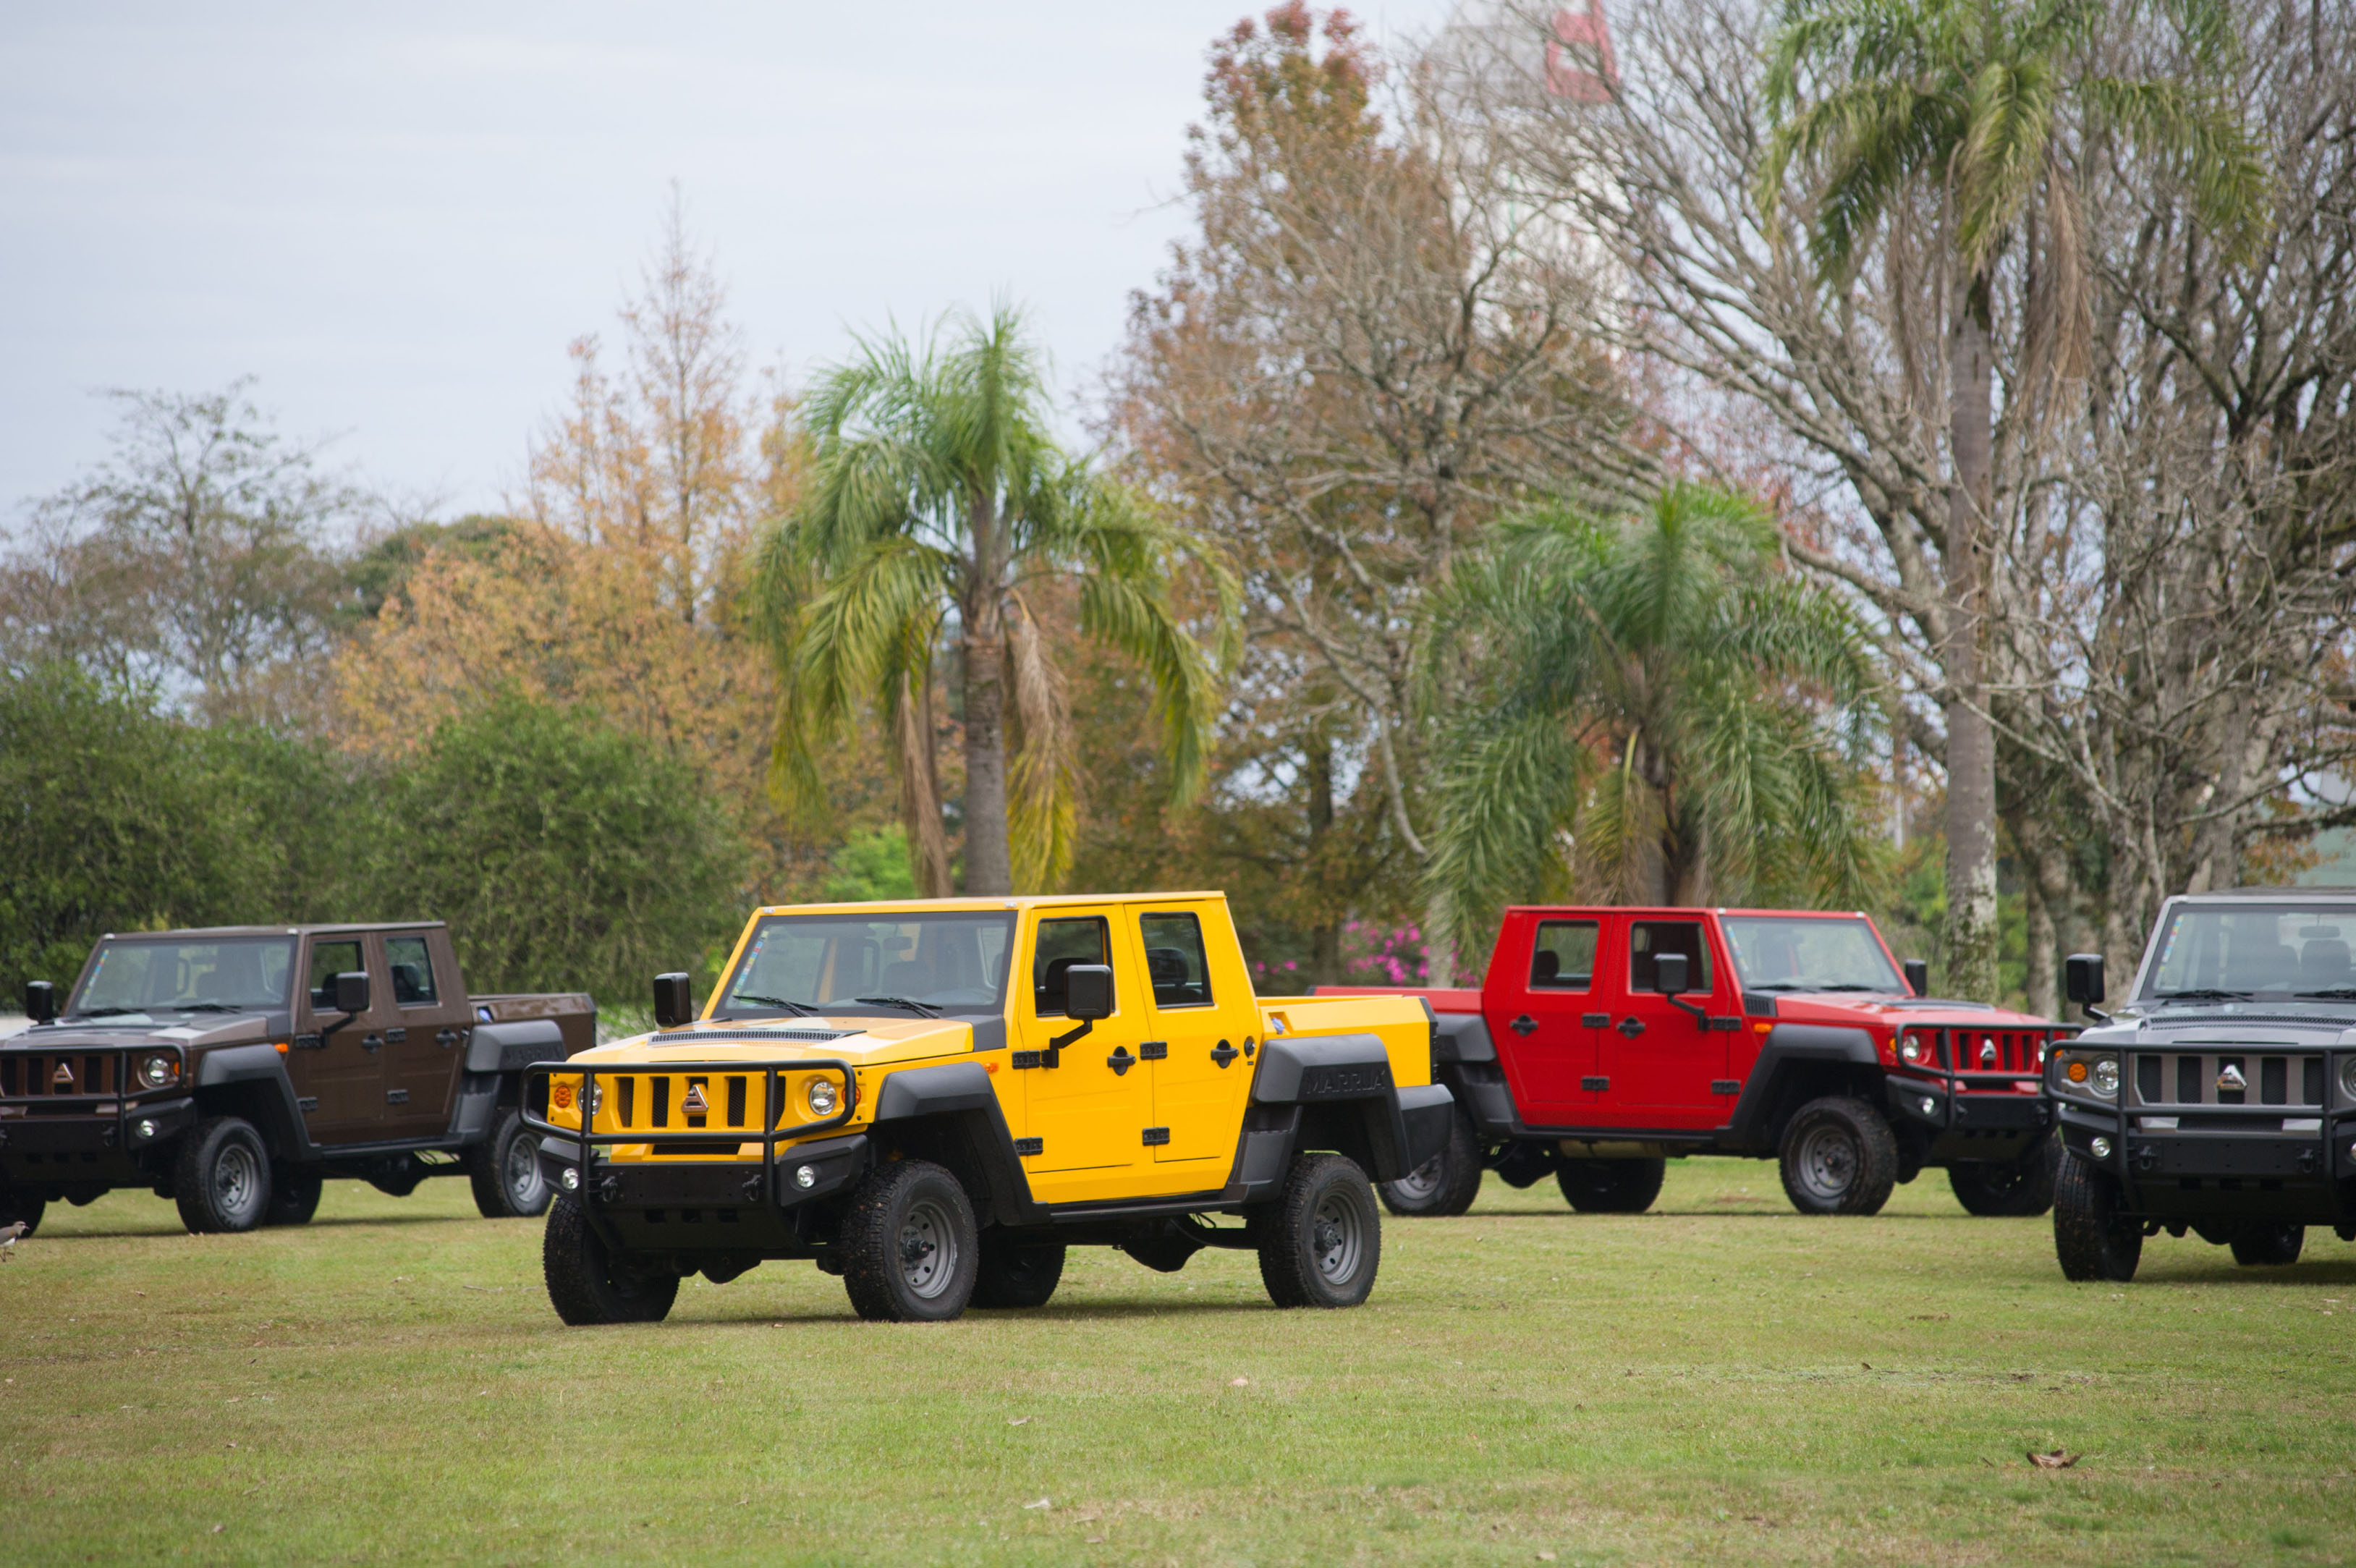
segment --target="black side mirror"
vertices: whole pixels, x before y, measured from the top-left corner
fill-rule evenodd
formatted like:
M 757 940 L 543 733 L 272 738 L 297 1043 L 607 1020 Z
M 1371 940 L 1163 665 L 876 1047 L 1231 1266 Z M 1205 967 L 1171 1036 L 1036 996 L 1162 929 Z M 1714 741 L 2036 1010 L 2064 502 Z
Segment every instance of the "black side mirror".
M 2070 954 L 2065 961 L 2064 983 L 2067 1001 L 2090 1008 L 2102 1003 L 2105 997 L 2104 959 L 2100 953 Z
M 659 1027 L 669 1029 L 691 1022 L 694 1017 L 694 1006 L 690 975 L 683 972 L 671 972 L 656 975 L 653 985 L 655 1018 Z
M 1922 997 L 1928 995 L 1928 961 L 1919 958 L 1910 958 L 1902 961 L 1902 968 L 1907 986 L 1913 996 Z
M 1066 1015 L 1076 1020 L 1092 1021 L 1109 1017 L 1114 1012 L 1113 972 L 1108 964 L 1072 965 L 1066 972 Z
M 1689 990 L 1689 957 L 1681 953 L 1660 953 L 1655 959 L 1655 990 L 1664 996 L 1676 996 Z
M 337 972 L 333 979 L 333 991 L 337 1011 L 348 1015 L 366 1014 L 370 1008 L 370 977 L 365 971 Z
M 24 986 L 24 1004 L 26 1015 L 37 1024 L 44 1024 L 54 1020 L 59 1015 L 54 984 L 47 981 L 29 981 Z

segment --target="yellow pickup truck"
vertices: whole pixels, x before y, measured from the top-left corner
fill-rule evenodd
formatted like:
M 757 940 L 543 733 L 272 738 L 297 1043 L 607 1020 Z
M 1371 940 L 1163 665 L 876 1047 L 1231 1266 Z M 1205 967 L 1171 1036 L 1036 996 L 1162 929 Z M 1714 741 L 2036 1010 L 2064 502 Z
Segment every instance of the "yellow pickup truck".
M 1110 897 L 1013 897 L 769 908 L 755 912 L 699 1017 L 681 973 L 656 978 L 657 1031 L 531 1069 L 525 1106 L 553 1193 L 542 1254 L 552 1304 L 570 1325 L 661 1320 L 690 1273 L 723 1283 L 766 1260 L 807 1259 L 842 1278 L 854 1310 L 870 1320 L 949 1320 L 969 1306 L 1037 1307 L 1054 1294 L 1069 1245 L 1111 1245 L 1149 1267 L 1172 1273 L 1205 1246 L 1252 1251 L 1278 1305 L 1353 1306 L 1367 1297 L 1380 1260 L 1379 1213 L 1369 1181 L 1398 1178 L 1441 1150 L 1454 1112 L 1448 1090 L 1431 1084 L 1432 1015 L 1415 997 L 1259 999 L 1253 991 L 1223 895 L 1183 893 Z

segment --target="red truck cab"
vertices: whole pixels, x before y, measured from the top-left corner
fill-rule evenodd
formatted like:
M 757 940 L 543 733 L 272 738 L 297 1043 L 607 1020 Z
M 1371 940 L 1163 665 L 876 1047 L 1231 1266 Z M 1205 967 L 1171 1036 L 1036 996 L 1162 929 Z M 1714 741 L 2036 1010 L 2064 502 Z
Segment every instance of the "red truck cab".
M 1419 990 L 1436 1015 L 1434 1079 L 1453 1090 L 1462 1122 L 1446 1152 L 1383 1191 L 1398 1213 L 1462 1213 L 1486 1168 L 1524 1187 L 1552 1173 L 1574 1208 L 1641 1212 L 1657 1194 L 1667 1156 L 1703 1153 L 1778 1158 L 1787 1195 L 1804 1213 L 1872 1213 L 1925 1166 L 1945 1166 L 1959 1199 L 1976 1214 L 2038 1214 L 2051 1206 L 2054 1152 L 2040 1082 L 2046 1048 L 2072 1028 L 1985 1004 L 1921 996 L 1918 967 L 1900 964 L 1863 913 L 1607 907 L 1516 907 L 1507 910 L 1481 989 Z

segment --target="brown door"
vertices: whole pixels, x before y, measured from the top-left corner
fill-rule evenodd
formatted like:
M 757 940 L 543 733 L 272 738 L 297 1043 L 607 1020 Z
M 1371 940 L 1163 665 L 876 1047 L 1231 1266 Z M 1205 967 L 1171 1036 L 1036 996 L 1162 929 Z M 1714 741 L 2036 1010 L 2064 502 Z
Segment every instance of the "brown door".
M 384 931 L 380 937 L 394 1021 L 386 1027 L 384 1048 L 387 1136 L 433 1136 L 447 1129 L 463 1053 L 459 1047 L 466 1027 L 466 998 L 444 930 L 430 929 Z
M 381 1036 L 391 1004 L 369 959 L 368 940 L 360 934 L 324 933 L 309 938 L 302 969 L 303 987 L 296 1004 L 296 1036 L 286 1064 L 311 1138 L 321 1143 L 362 1143 L 382 1135 L 385 1089 Z M 371 972 L 370 1012 L 348 1020 L 334 1008 L 333 976 L 350 970 Z

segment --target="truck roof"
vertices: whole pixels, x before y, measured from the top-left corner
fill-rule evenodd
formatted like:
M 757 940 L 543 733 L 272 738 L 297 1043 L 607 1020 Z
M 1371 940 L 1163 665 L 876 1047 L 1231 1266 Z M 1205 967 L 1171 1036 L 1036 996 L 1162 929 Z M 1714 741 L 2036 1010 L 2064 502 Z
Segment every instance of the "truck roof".
M 393 929 L 423 929 L 441 928 L 446 923 L 439 920 L 391 920 L 346 923 L 303 923 L 281 925 L 225 926 L 207 928 L 178 928 L 164 930 L 104 933 L 103 940 L 181 940 L 193 937 L 235 937 L 353 933 Z
M 1186 900 L 1226 899 L 1224 892 L 1213 890 L 1162 891 L 1101 895 L 1031 895 L 932 899 L 887 899 L 845 903 L 817 903 L 763 906 L 755 912 L 760 915 L 820 911 L 878 912 L 897 910 L 955 911 L 1018 911 L 1029 908 L 1166 902 Z
M 2188 900 L 2222 899 L 2264 899 L 2276 901 L 2343 901 L 2356 898 L 2356 886 L 2300 885 L 2297 886 L 2252 886 L 2176 896 Z
M 1790 909 L 1742 907 L 1653 906 L 1597 903 L 1555 903 L 1508 905 L 1506 912 L 1584 912 L 1607 911 L 1616 914 L 1740 917 L 1749 916 L 1801 918 L 1868 918 L 1863 910 Z

